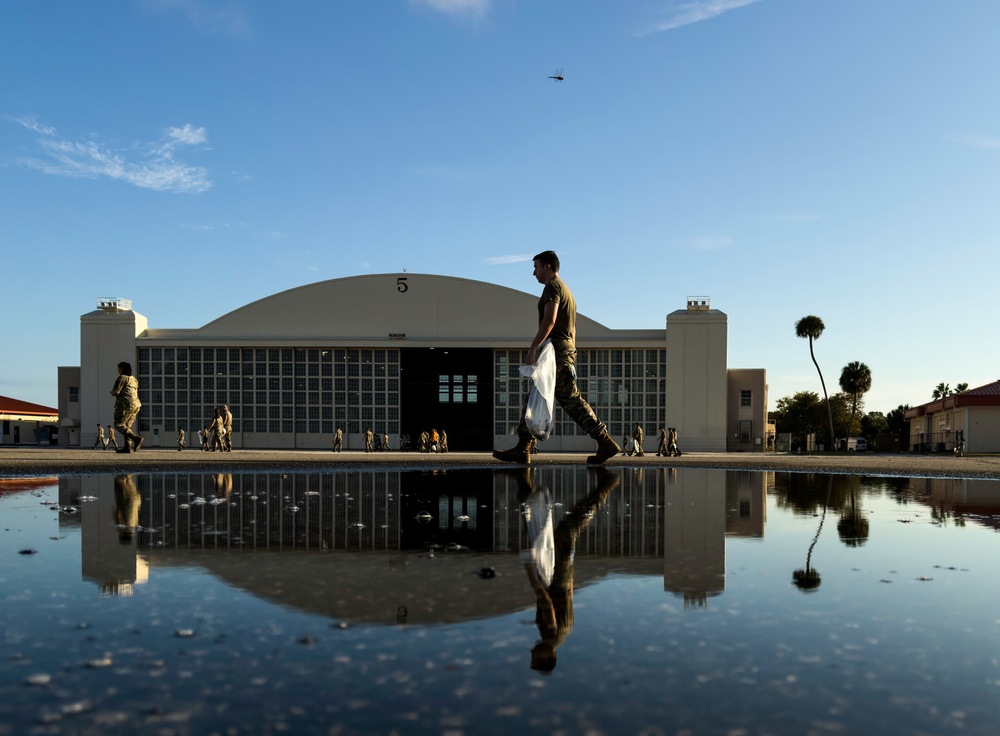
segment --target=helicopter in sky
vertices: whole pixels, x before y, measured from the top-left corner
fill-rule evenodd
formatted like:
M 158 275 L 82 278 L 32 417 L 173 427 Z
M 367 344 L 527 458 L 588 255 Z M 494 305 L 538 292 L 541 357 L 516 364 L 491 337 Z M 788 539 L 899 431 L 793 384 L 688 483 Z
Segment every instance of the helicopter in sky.
M 548 78 L 552 79 L 557 82 L 564 81 L 563 70 L 561 67 L 554 72 L 554 74 L 549 76 Z

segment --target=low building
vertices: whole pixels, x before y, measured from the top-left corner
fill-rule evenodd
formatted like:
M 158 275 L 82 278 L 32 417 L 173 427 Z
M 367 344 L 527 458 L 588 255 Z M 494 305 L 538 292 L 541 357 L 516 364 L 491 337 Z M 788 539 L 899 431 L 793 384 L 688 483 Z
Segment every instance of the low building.
M 964 440 L 966 453 L 1000 453 L 1000 380 L 992 383 L 935 400 L 908 410 L 904 415 L 909 424 L 909 450 L 922 452 L 952 452 L 957 442 Z
M 170 445 L 179 427 L 190 435 L 210 424 L 214 408 L 226 404 L 234 415 L 233 448 L 330 449 L 335 428 L 344 429 L 344 450 L 362 449 L 365 430 L 388 435 L 394 449 L 407 434 L 414 442 L 422 431 L 446 430 L 451 451 L 483 451 L 511 445 L 529 386 L 519 373 L 537 322 L 537 296 L 488 283 L 452 277 L 408 273 L 356 276 L 305 285 L 253 302 L 196 329 L 155 327 L 124 298 L 98 298 L 97 310 L 81 316 L 81 367 L 60 368 L 60 396 L 69 396 L 75 380 L 81 445 L 93 444 L 96 424 L 111 412 L 113 401 L 108 394 L 121 360 L 130 362 L 139 381 L 142 406 L 137 427 L 149 447 Z M 676 426 L 684 451 L 726 451 L 731 438 L 739 449 L 761 449 L 766 430 L 767 396 L 764 370 L 729 372 L 727 365 L 728 318 L 704 297 L 692 297 L 658 329 L 611 329 L 579 313 L 577 318 L 578 386 L 617 439 L 638 422 L 646 429 L 647 450 L 655 451 L 658 428 Z M 543 451 L 591 451 L 595 445 L 565 414 L 558 410 L 556 432 L 542 446 Z
M 40 444 L 47 445 L 51 444 L 56 435 L 59 417 L 57 409 L 5 396 L 0 397 L 0 445 Z

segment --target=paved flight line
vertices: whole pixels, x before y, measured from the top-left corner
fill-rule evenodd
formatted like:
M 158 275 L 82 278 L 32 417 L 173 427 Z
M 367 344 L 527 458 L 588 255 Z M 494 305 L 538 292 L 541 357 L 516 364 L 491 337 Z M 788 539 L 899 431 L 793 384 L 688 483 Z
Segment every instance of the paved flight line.
M 174 448 L 144 448 L 138 453 L 118 454 L 89 449 L 17 446 L 0 448 L 0 477 L 13 477 L 43 473 L 61 473 L 181 470 L 238 472 L 286 469 L 297 470 L 372 467 L 498 468 L 516 466 L 496 460 L 487 452 L 414 453 L 345 451 L 340 453 L 316 450 L 235 450 L 231 453 L 208 453 L 197 450 L 178 451 Z M 662 458 L 650 453 L 642 457 L 616 456 L 605 463 L 608 468 L 682 468 L 687 467 L 909 476 L 983 478 L 1000 480 L 1000 455 L 955 458 L 949 455 L 926 455 L 859 453 L 842 454 L 710 453 L 685 452 L 681 457 Z M 531 466 L 586 465 L 587 453 L 542 452 L 532 456 Z

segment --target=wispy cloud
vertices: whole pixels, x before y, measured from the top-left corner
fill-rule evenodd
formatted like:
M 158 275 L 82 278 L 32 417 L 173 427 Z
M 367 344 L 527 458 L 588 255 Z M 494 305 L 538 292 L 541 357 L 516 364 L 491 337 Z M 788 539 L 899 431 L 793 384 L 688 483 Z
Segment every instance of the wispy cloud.
M 204 127 L 194 128 L 190 124 L 186 124 L 183 128 L 175 128 L 173 127 L 168 130 L 168 138 L 179 143 L 190 145 L 205 143 L 207 139 Z
M 96 140 L 72 141 L 58 136 L 56 128 L 42 124 L 32 115 L 15 120 L 21 125 L 39 135 L 38 144 L 44 155 L 40 157 L 21 159 L 24 165 L 47 174 L 75 178 L 91 179 L 106 178 L 123 181 L 138 187 L 160 191 L 191 193 L 203 192 L 213 186 L 204 168 L 183 163 L 174 158 L 179 147 L 205 144 L 207 137 L 204 128 L 196 128 L 188 124 L 180 128 L 170 127 L 160 140 L 136 144 L 125 150 L 116 150 Z
M 280 241 L 289 238 L 289 233 L 276 230 L 263 229 L 255 224 L 241 221 L 232 224 L 228 222 L 214 223 L 178 223 L 178 227 L 183 229 L 201 232 L 223 232 L 231 230 L 240 232 L 240 237 L 245 237 L 244 232 L 255 239 Z
M 179 13 L 194 27 L 203 32 L 242 35 L 249 33 L 251 27 L 246 15 L 238 3 L 231 0 L 144 0 L 145 7 L 151 11 Z
M 735 243 L 732 237 L 725 236 L 704 236 L 693 239 L 689 244 L 697 250 L 710 251 L 723 250 L 732 247 Z
M 511 255 L 491 257 L 484 258 L 483 261 L 486 265 L 504 265 L 517 263 L 530 262 L 532 261 L 532 256 L 528 254 L 519 254 L 515 255 Z
M 20 118 L 9 118 L 29 129 L 42 135 L 50 136 L 55 134 L 56 131 L 54 127 L 44 125 L 38 122 L 37 116 L 25 116 Z
M 982 149 L 995 149 L 1000 148 L 1000 138 L 971 134 L 959 134 L 946 137 L 946 140 Z
M 482 176 L 482 172 L 478 169 L 468 167 L 441 165 L 428 165 L 424 166 L 414 166 L 405 168 L 404 171 L 410 174 L 432 178 L 456 181 L 472 181 L 479 180 Z
M 423 6 L 439 12 L 454 16 L 463 16 L 478 19 L 485 17 L 490 7 L 492 0 L 410 0 L 411 5 Z
M 813 212 L 802 212 L 796 213 L 795 212 L 782 214 L 770 215 L 761 216 L 759 219 L 766 222 L 771 222 L 792 223 L 817 221 L 823 219 L 820 214 Z
M 642 31 L 637 35 L 647 35 L 653 33 L 668 31 L 717 17 L 728 11 L 756 3 L 761 0 L 694 0 L 696 1 L 683 3 L 671 8 L 666 19 L 660 22 L 651 24 L 651 26 Z

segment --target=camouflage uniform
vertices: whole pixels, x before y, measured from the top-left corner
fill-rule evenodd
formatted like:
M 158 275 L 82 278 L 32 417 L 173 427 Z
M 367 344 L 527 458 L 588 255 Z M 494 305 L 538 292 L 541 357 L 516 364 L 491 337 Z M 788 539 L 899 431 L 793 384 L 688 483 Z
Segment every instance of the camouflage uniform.
M 136 444 L 141 442 L 141 438 L 132 432 L 132 427 L 141 408 L 141 404 L 138 397 L 138 380 L 133 376 L 119 375 L 110 393 L 116 397 L 114 411 L 114 424 L 127 442 Z

